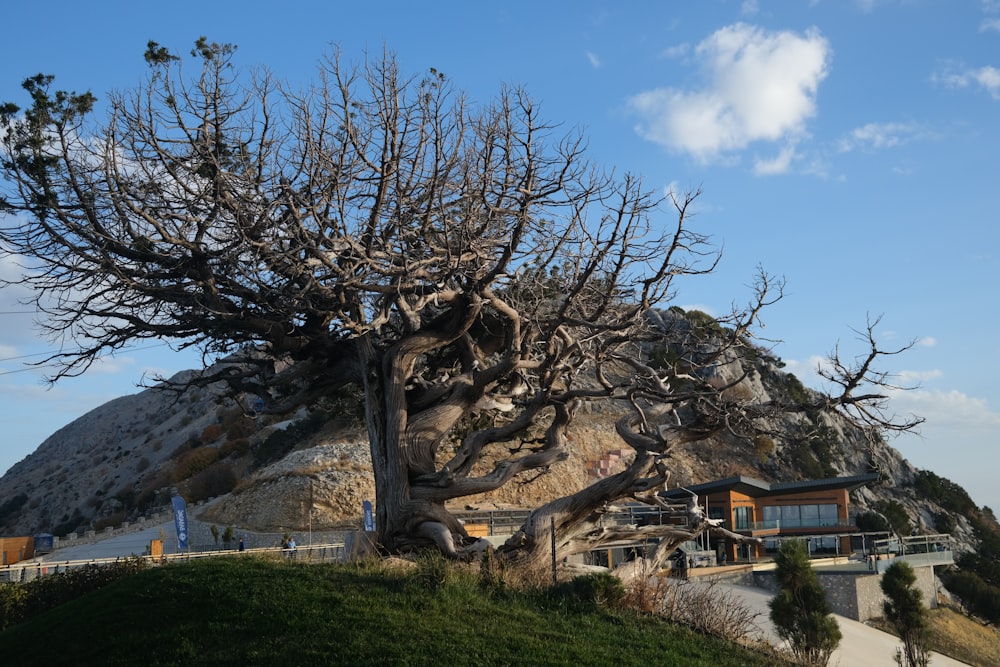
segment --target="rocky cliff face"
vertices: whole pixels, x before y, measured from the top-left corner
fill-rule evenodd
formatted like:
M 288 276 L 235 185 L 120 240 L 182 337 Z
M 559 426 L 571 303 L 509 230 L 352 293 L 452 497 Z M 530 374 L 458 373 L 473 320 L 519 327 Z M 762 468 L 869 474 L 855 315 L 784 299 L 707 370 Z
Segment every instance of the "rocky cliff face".
M 363 501 L 374 500 L 370 455 L 362 426 L 334 405 L 272 419 L 245 415 L 244 408 L 210 387 L 178 396 L 151 389 L 104 404 L 53 434 L 0 480 L 0 534 L 64 533 L 115 525 L 167 504 L 172 493 L 179 492 L 191 501 L 214 498 L 201 519 L 263 530 L 336 528 L 360 523 Z M 671 485 L 687 485 L 742 474 L 773 483 L 881 471 L 886 482 L 859 490 L 852 500 L 858 510 L 890 499 L 902 504 L 916 528 L 935 533 L 944 514 L 954 518 L 953 533 L 967 550 L 976 544 L 967 521 L 917 494 L 912 485 L 917 471 L 888 443 L 869 444 L 859 432 L 841 419 L 795 415 L 782 424 L 783 439 L 759 438 L 752 442 L 722 438 L 691 446 L 673 455 Z M 611 402 L 586 405 L 573 424 L 571 456 L 537 479 L 515 482 L 493 494 L 468 498 L 463 504 L 478 508 L 528 506 L 580 489 L 598 476 L 620 470 L 629 454 L 613 429 L 619 411 Z M 764 356 L 758 361 L 747 390 L 762 399 L 781 392 L 807 392 L 793 376 L 781 372 L 778 361 Z

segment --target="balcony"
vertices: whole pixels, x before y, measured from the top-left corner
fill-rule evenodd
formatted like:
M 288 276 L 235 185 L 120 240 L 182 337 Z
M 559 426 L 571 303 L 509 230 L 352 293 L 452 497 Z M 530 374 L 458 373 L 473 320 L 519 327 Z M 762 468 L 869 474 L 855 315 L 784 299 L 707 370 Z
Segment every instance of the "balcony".
M 737 524 L 734 529 L 736 532 L 756 537 L 776 535 L 783 532 L 819 531 L 823 532 L 848 531 L 852 532 L 858 530 L 854 520 L 848 519 L 835 521 L 823 520 L 814 521 L 798 519 L 799 520 L 774 520 Z

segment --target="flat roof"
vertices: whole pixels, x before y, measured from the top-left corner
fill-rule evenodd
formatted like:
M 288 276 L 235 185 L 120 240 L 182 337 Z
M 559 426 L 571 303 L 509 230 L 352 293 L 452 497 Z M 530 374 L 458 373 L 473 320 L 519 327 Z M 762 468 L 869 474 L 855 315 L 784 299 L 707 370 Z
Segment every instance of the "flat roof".
M 878 480 L 879 473 L 868 473 L 868 474 L 812 480 L 778 483 L 773 484 L 751 477 L 740 475 L 681 488 L 680 487 L 661 493 L 666 497 L 676 499 L 689 497 L 691 492 L 700 495 L 704 495 L 727 491 L 735 491 L 751 497 L 760 497 L 782 495 L 806 491 L 818 491 L 840 489 L 855 490 Z

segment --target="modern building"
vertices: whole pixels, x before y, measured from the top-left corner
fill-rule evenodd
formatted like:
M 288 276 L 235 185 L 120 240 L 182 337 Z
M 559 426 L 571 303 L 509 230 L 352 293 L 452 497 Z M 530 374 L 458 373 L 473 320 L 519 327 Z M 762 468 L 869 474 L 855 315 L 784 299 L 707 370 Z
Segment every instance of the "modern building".
M 693 493 L 709 518 L 722 520 L 725 528 L 738 534 L 762 539 L 760 544 L 742 544 L 733 540 L 710 538 L 711 542 L 702 545 L 706 551 L 714 551 L 720 560 L 724 559 L 730 562 L 758 560 L 776 551 L 782 538 L 806 539 L 811 553 L 848 554 L 852 550 L 851 537 L 860 532 L 849 511 L 849 493 L 879 479 L 878 473 L 856 476 L 773 484 L 745 476 L 737 476 L 669 491 L 663 494 L 672 501 L 688 501 Z
M 32 537 L 0 537 L 0 565 L 10 565 L 33 557 L 35 553 L 35 539 Z

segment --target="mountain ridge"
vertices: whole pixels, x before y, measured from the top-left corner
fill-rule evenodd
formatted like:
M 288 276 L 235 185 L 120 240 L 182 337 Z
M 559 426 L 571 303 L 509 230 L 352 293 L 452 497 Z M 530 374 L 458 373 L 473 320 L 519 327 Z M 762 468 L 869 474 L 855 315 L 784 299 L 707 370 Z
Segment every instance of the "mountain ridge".
M 359 524 L 364 500 L 374 500 L 370 455 L 363 425 L 356 416 L 356 397 L 279 416 L 256 415 L 228 396 L 219 385 L 176 393 L 155 387 L 109 401 L 56 431 L 0 479 L 0 530 L 5 534 L 62 533 L 118 525 L 166 504 L 175 491 L 192 500 L 217 499 L 205 512 L 204 520 L 265 530 L 342 527 Z M 843 418 L 822 415 L 814 422 L 793 414 L 783 428 L 790 433 L 808 430 L 808 439 L 759 437 L 751 443 L 718 437 L 671 454 L 672 484 L 683 486 L 741 474 L 774 483 L 879 471 L 885 482 L 858 490 L 852 500 L 856 510 L 872 509 L 880 502 L 894 501 L 904 508 L 916 532 L 951 532 L 960 551 L 974 551 L 977 540 L 967 519 L 919 495 L 913 484 L 919 471 L 886 442 L 871 443 Z M 619 408 L 608 402 L 585 404 L 573 422 L 571 457 L 532 481 L 508 485 L 492 494 L 467 498 L 459 509 L 522 506 L 529 507 L 593 482 L 594 464 L 623 447 L 613 428 Z M 783 392 L 808 392 L 793 375 L 782 372 L 779 361 L 763 355 L 748 385 L 759 399 Z M 169 380 L 174 383 L 188 379 L 193 371 L 183 371 Z M 950 531 L 936 525 L 947 515 Z

